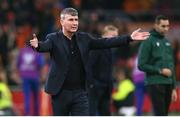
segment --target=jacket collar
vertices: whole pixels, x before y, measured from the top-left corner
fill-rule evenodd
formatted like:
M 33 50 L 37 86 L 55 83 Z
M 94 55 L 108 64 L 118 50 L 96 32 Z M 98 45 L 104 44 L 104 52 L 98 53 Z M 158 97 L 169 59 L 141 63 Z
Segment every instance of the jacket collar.
M 150 32 L 150 34 L 161 39 L 164 38 L 164 35 L 161 34 L 154 29 L 153 28 Z

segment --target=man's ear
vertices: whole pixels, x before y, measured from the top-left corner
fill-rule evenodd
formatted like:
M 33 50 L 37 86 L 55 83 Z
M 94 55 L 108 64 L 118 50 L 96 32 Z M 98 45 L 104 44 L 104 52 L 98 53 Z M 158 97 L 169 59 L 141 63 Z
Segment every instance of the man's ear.
M 155 29 L 158 25 L 156 22 L 154 25 L 154 27 Z
M 63 21 L 64 20 L 60 19 L 60 24 L 63 25 Z

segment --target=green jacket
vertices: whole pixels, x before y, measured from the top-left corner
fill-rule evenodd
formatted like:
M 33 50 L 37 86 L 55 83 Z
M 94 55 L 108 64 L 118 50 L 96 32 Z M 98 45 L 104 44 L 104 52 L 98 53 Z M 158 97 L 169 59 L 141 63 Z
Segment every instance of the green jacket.
M 150 31 L 150 38 L 142 42 L 140 47 L 138 59 L 138 68 L 146 73 L 145 82 L 146 85 L 153 84 L 173 84 L 173 85 L 175 89 L 175 71 L 174 60 L 173 51 L 170 42 L 163 36 L 153 29 L 153 30 Z M 170 77 L 167 77 L 160 74 L 160 69 L 162 69 L 163 68 L 170 68 L 173 73 L 174 74 Z

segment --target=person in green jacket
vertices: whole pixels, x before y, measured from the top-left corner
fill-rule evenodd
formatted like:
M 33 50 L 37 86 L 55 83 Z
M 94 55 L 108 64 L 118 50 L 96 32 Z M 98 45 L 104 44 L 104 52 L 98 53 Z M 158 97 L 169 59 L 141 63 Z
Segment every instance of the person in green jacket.
M 146 86 L 147 84 L 147 90 L 150 96 L 152 104 L 154 111 L 154 115 L 166 116 L 168 115 L 168 111 L 171 101 L 176 101 L 177 97 L 176 89 L 175 82 L 176 84 L 175 75 L 175 68 L 173 54 L 173 50 L 171 44 L 165 36 L 165 35 L 168 31 L 170 25 L 169 20 L 166 16 L 160 15 L 155 18 L 155 22 L 154 27 L 150 32 L 150 37 L 146 41 L 142 42 L 140 47 L 138 59 L 138 68 L 146 73 L 145 84 Z

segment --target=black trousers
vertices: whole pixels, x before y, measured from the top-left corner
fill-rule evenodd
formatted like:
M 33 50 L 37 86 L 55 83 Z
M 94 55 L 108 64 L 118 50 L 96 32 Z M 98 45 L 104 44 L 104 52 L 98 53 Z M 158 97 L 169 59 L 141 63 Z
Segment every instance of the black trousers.
M 61 90 L 57 95 L 53 95 L 51 96 L 52 100 L 53 114 L 55 116 L 88 116 L 89 114 L 89 107 L 88 103 L 87 92 L 84 90 L 78 89 L 80 90 Z
M 109 86 L 105 87 L 99 86 L 95 86 L 93 87 L 88 89 L 89 107 L 90 111 L 90 115 L 93 116 L 98 116 L 96 115 L 103 116 L 111 116 L 110 107 L 111 91 L 112 88 Z
M 149 85 L 147 86 L 147 90 L 150 96 L 154 112 L 154 115 L 157 116 L 167 116 L 168 114 L 169 107 L 171 102 L 172 86 L 173 85 L 163 84 L 156 84 L 154 85 Z

